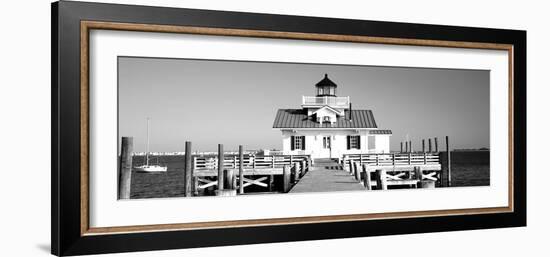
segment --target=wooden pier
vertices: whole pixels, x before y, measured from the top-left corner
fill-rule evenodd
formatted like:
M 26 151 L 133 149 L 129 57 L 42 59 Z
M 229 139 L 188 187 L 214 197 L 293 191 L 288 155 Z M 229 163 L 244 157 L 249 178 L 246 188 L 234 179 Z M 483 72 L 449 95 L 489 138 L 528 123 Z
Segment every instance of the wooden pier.
M 239 146 L 239 154 L 225 155 L 222 144 L 218 145 L 218 154 L 206 156 L 192 156 L 191 143 L 186 141 L 183 192 L 186 197 L 202 195 L 199 191 L 214 190 L 215 194 L 221 196 L 232 196 L 246 193 L 245 188 L 253 185 L 265 188 L 267 192 L 297 193 L 306 192 L 322 192 L 385 189 L 397 187 L 431 188 L 437 186 L 446 187 L 451 185 L 451 172 L 449 144 L 448 137 L 445 137 L 446 152 L 432 152 L 432 141 L 428 140 L 428 152 L 425 152 L 425 141 L 422 139 L 422 152 L 412 152 L 412 141 L 405 142 L 405 152 L 393 153 L 371 153 L 343 155 L 343 159 L 318 159 L 314 162 L 309 155 L 272 155 L 258 156 L 250 154 L 245 155 L 243 147 Z M 119 199 L 127 199 L 130 195 L 132 157 L 132 138 L 122 137 L 122 151 L 119 173 Z M 282 189 L 274 190 L 275 175 L 282 179 Z M 437 138 L 435 138 L 435 149 L 438 149 Z
M 290 187 L 294 184 L 308 171 L 312 161 L 308 155 L 268 155 L 264 156 L 244 155 L 242 147 L 239 147 L 239 155 L 227 156 L 221 153 L 216 156 L 193 156 L 193 175 L 195 194 L 202 190 L 212 187 L 221 188 L 225 188 L 219 178 L 223 179 L 227 176 L 220 175 L 219 170 L 235 171 L 229 179 L 234 181 L 232 189 L 238 190 L 240 194 L 245 193 L 245 188 L 254 185 L 266 188 L 269 192 L 273 186 L 274 176 L 283 176 L 287 175 L 289 179 L 284 181 L 284 187 L 283 191 L 287 192 Z M 218 156 L 222 156 L 223 164 L 218 157 Z

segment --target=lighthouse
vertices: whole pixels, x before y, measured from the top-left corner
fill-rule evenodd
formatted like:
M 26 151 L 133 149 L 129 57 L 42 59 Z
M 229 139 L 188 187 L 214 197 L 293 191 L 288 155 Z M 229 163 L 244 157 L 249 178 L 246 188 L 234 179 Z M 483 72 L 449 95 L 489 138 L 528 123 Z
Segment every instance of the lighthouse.
M 323 78 L 315 85 L 315 96 L 302 96 L 301 109 L 278 109 L 272 128 L 281 130 L 282 136 L 282 147 L 284 155 L 310 155 L 314 158 L 322 158 L 341 159 L 344 154 L 375 153 L 390 153 L 390 138 L 392 134 L 391 130 L 378 128 L 372 110 L 359 110 L 353 109 L 349 96 L 342 97 L 337 95 L 338 85 L 330 78 L 328 74 L 324 74 Z

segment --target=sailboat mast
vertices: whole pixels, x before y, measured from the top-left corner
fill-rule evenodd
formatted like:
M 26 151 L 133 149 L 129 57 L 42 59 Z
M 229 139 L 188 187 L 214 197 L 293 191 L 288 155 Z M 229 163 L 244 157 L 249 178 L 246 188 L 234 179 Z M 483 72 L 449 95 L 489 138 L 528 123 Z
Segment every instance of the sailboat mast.
M 146 166 L 149 166 L 149 127 L 150 119 L 148 116 L 147 121 L 147 136 L 146 153 Z

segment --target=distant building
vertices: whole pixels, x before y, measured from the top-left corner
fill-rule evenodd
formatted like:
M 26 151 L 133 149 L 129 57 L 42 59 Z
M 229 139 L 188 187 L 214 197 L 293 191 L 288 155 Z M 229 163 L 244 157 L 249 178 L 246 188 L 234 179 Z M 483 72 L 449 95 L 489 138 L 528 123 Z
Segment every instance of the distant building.
M 316 96 L 302 96 L 302 109 L 279 109 L 276 115 L 273 127 L 282 131 L 283 154 L 288 155 L 306 154 L 316 158 L 342 158 L 343 154 L 372 153 L 389 153 L 391 130 L 378 128 L 371 110 L 353 110 L 349 97 L 336 97 L 336 91 L 337 85 L 325 74 L 324 78 L 315 85 L 316 91 Z

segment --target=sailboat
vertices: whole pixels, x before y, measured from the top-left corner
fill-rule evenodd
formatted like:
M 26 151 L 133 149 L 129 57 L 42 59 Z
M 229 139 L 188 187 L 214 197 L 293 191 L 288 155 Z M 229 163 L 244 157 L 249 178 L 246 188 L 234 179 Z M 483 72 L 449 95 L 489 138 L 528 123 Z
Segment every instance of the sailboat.
M 147 118 L 147 135 L 146 156 L 146 164 L 141 166 L 134 167 L 135 172 L 151 173 L 167 172 L 167 168 L 166 166 L 154 165 L 150 165 L 149 162 L 149 126 L 150 120 L 151 119 Z

